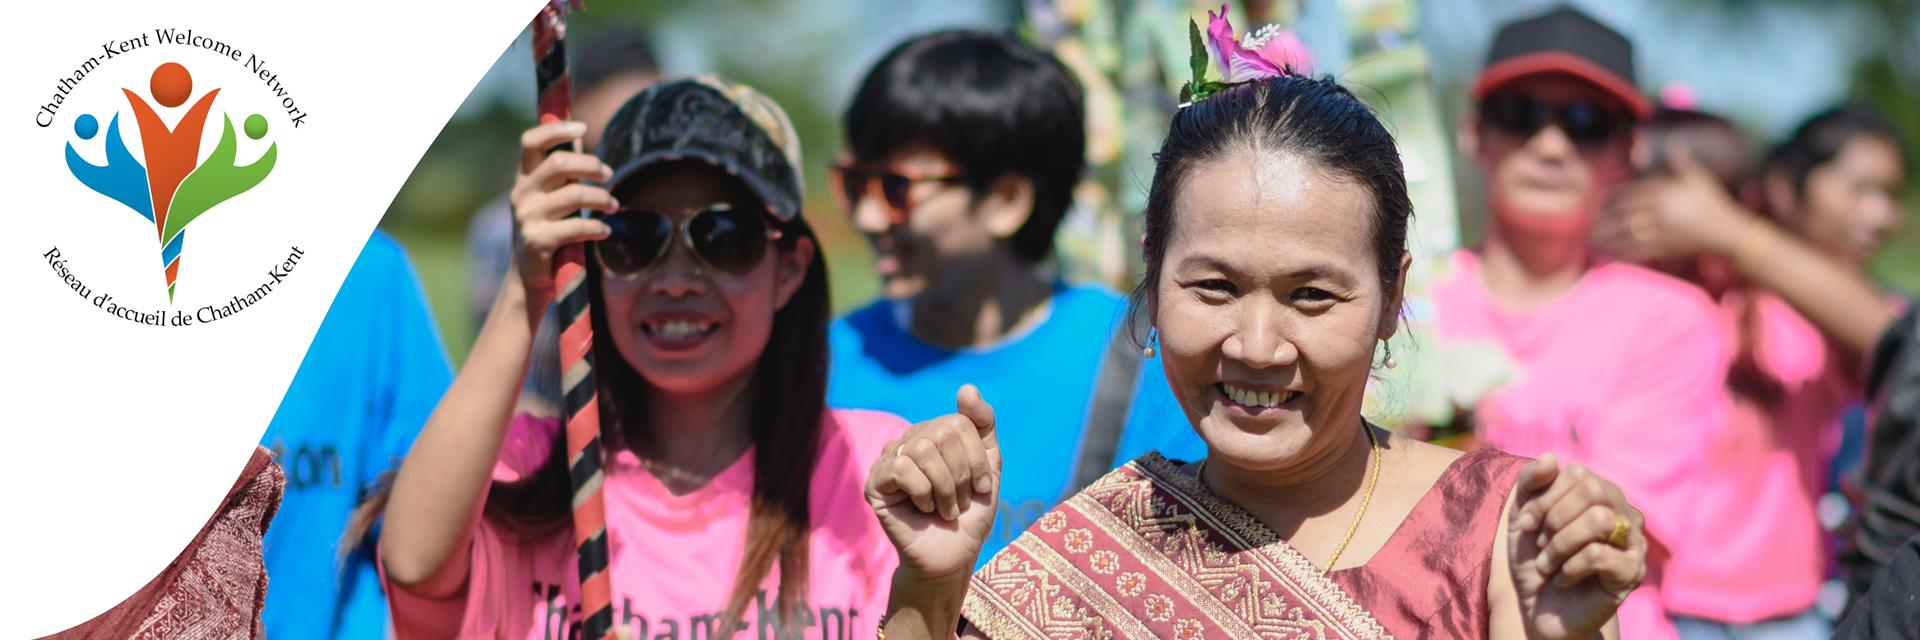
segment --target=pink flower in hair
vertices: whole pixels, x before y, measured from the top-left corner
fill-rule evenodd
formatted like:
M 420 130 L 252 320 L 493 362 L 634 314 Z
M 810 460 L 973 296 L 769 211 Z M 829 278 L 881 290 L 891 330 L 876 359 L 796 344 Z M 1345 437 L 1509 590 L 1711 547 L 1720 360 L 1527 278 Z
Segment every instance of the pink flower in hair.
M 1312 60 L 1306 48 L 1294 34 L 1272 25 L 1259 29 L 1243 40 L 1236 38 L 1228 18 L 1227 4 L 1222 6 L 1218 13 L 1208 10 L 1209 22 L 1203 37 L 1196 20 L 1189 20 L 1189 27 L 1191 80 L 1181 88 L 1180 97 L 1182 108 L 1238 84 L 1297 73 L 1306 73 Z M 1218 68 L 1219 78 L 1209 78 L 1209 68 Z
M 1282 28 L 1275 24 L 1270 24 L 1255 31 L 1241 39 L 1242 46 L 1253 51 L 1257 55 L 1283 70 L 1290 70 L 1296 75 L 1307 75 L 1311 73 L 1312 57 L 1309 49 L 1293 32 Z
M 1225 83 L 1231 84 L 1285 75 L 1279 64 L 1244 46 L 1236 39 L 1227 15 L 1227 5 L 1223 4 L 1218 15 L 1210 10 L 1206 46 L 1209 57 L 1219 68 Z

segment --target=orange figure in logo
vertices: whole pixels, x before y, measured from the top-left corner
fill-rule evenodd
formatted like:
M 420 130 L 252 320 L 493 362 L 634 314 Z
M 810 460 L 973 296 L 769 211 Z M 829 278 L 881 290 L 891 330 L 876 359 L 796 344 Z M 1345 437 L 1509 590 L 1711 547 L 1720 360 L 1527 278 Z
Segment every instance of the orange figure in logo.
M 204 124 L 219 88 L 210 91 L 194 104 L 176 126 L 169 128 L 151 106 L 131 90 L 123 89 L 134 111 L 138 123 L 145 155 L 157 235 L 164 232 L 168 210 L 178 186 L 194 169 L 198 161 L 198 149 Z M 187 68 L 177 63 L 168 62 L 157 67 L 152 74 L 150 88 L 156 102 L 165 107 L 178 107 L 191 96 L 192 80 Z M 161 236 L 160 241 L 164 244 L 168 239 Z

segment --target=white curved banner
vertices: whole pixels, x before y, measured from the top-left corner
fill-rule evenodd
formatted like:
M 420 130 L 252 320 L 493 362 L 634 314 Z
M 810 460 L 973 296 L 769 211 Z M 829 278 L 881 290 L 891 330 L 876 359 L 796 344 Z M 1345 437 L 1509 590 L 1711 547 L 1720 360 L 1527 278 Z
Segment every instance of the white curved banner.
M 400 186 L 461 101 L 542 4 L 541 0 L 424 0 L 405 2 L 25 2 L 7 7 L 8 36 L 0 39 L 0 174 L 6 177 L 0 268 L 7 286 L 0 309 L 0 390 L 6 441 L 0 448 L 0 637 L 34 637 L 61 631 L 103 612 L 145 584 L 178 554 L 213 513 L 263 433 L 346 273 Z

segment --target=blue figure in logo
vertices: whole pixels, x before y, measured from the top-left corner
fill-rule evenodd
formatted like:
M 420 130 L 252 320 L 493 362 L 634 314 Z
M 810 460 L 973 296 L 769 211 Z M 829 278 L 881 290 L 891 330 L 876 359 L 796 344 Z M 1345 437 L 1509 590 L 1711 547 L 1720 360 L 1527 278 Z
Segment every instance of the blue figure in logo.
M 66 159 L 70 170 L 77 179 L 88 187 L 129 207 L 149 221 L 154 219 L 152 199 L 149 189 L 146 169 L 129 153 L 118 128 L 118 113 L 110 122 L 105 141 L 107 160 L 106 165 L 93 165 L 79 155 L 70 141 L 66 147 Z M 75 133 L 82 139 L 91 140 L 99 131 L 97 120 L 92 114 L 83 114 L 74 122 Z

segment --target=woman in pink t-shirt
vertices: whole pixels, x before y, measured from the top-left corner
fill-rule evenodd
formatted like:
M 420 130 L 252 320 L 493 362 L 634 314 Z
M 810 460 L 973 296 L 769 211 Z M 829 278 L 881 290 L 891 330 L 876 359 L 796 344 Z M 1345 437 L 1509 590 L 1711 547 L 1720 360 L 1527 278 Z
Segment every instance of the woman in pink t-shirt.
M 873 638 L 897 558 L 862 497 L 867 468 L 908 425 L 891 415 L 825 409 L 828 310 L 827 275 L 811 230 L 799 214 L 802 197 L 797 138 L 780 107 L 751 89 L 711 77 L 655 85 L 629 100 L 608 124 L 598 155 L 544 151 L 578 141 L 586 126 L 567 122 L 540 125 L 522 135 L 522 162 L 513 192 L 517 270 L 509 274 L 467 361 L 397 473 L 386 514 L 379 552 L 397 634 L 403 638 L 571 639 L 581 634 L 577 570 L 569 532 L 569 483 L 559 423 L 512 413 L 535 330 L 554 292 L 550 258 L 560 246 L 586 242 L 605 459 L 604 487 L 614 624 L 634 637 L 716 638 L 742 631 L 752 637 Z M 602 212 L 585 220 L 568 214 L 582 208 Z
M 1742 142 L 1730 123 L 1708 115 L 1681 111 L 1657 116 L 1647 134 L 1660 170 L 1625 190 L 1598 227 L 1598 236 L 1612 252 L 1657 266 L 1705 287 L 1722 306 L 1725 331 L 1740 347 L 1727 385 L 1736 403 L 1728 430 L 1715 438 L 1713 454 L 1702 468 L 1698 501 L 1688 533 L 1698 540 L 1673 560 L 1662 597 L 1685 635 L 1772 634 L 1777 637 L 1825 636 L 1830 626 L 1814 609 L 1829 564 L 1816 506 L 1828 483 L 1828 466 L 1841 441 L 1840 413 L 1859 396 L 1860 357 L 1895 313 L 1864 284 L 1864 262 L 1897 223 L 1902 157 L 1894 132 L 1875 116 L 1850 108 L 1816 115 L 1771 154 L 1766 170 L 1749 185 Z M 1773 218 L 1799 238 L 1790 238 L 1763 218 L 1747 212 L 1739 200 L 1764 201 Z

